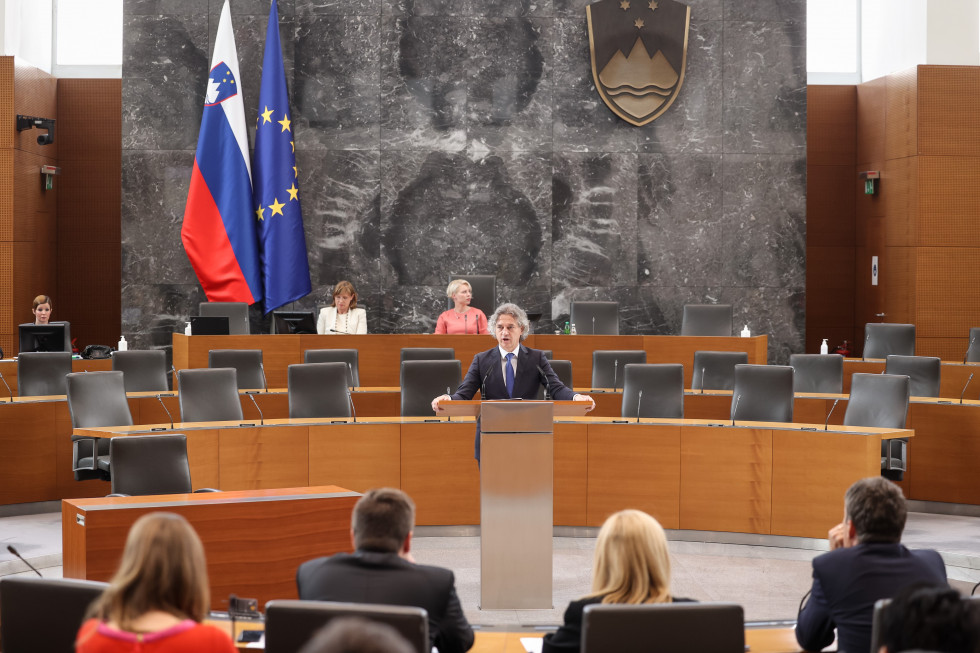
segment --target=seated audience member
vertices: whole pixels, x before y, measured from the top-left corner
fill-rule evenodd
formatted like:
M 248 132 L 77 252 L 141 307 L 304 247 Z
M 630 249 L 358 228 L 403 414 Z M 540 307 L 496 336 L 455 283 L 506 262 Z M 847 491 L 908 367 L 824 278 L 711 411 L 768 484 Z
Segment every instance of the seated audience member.
M 592 587 L 592 593 L 581 599 L 571 602 L 565 612 L 563 625 L 554 633 L 544 636 L 543 652 L 578 652 L 581 647 L 583 612 L 586 606 L 596 604 L 633 604 L 691 602 L 691 599 L 673 597 L 670 592 L 670 563 L 666 536 L 661 526 L 653 517 L 639 510 L 623 510 L 610 516 L 601 527 L 596 543 Z
M 414 653 L 413 647 L 393 628 L 389 625 L 355 617 L 347 617 L 333 620 L 319 631 L 304 647 L 299 653 Z
M 351 282 L 344 280 L 337 283 L 333 291 L 333 305 L 322 309 L 319 315 L 317 326 L 317 334 L 367 334 L 366 311 L 362 308 L 357 307 L 357 294 Z
M 208 578 L 203 546 L 190 524 L 182 517 L 173 513 L 155 512 L 140 517 L 130 529 L 118 569 L 101 598 L 90 609 L 90 619 L 83 624 L 76 638 L 76 652 L 81 653 L 155 653 L 192 651 L 203 653 L 234 653 L 236 649 L 230 637 L 219 628 L 201 623 L 208 613 L 210 603 Z
M 355 552 L 351 554 L 342 553 L 305 562 L 297 570 L 297 586 L 300 599 L 423 607 L 428 613 L 430 641 L 441 653 L 466 652 L 474 643 L 474 633 L 463 612 L 456 592 L 453 571 L 439 567 L 416 564 L 410 553 L 415 507 L 410 497 L 398 488 L 371 489 L 358 500 L 352 515 L 351 538 Z
M 49 324 L 52 310 L 52 302 L 49 296 L 45 295 L 38 295 L 33 301 L 32 312 L 35 318 L 34 324 L 39 325 Z
M 468 281 L 457 279 L 450 282 L 447 289 L 447 297 L 453 300 L 455 306 L 439 315 L 434 333 L 439 334 L 488 334 L 488 324 L 486 315 L 480 309 L 470 306 L 472 299 L 472 288 Z
M 958 592 L 947 587 L 916 584 L 901 591 L 886 608 L 883 616 L 880 653 L 897 653 L 913 650 L 924 650 L 940 653 L 977 653 L 980 649 L 980 603 L 961 598 Z
M 813 581 L 809 600 L 797 617 L 796 638 L 804 650 L 818 651 L 832 643 L 837 628 L 838 651 L 842 653 L 864 653 L 870 649 L 873 604 L 880 599 L 893 597 L 906 586 L 919 582 L 947 586 L 945 567 L 939 554 L 932 550 L 909 550 L 900 543 L 907 515 L 905 499 L 899 487 L 883 477 L 877 476 L 856 481 L 846 492 L 844 521 L 829 531 L 830 551 L 813 559 Z

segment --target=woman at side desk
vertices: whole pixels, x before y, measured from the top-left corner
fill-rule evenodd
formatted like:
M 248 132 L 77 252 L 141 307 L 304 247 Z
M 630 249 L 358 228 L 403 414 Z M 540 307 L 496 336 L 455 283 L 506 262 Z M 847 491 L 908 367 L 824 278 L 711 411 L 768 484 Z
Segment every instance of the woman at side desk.
M 351 282 L 344 280 L 336 284 L 333 293 L 333 305 L 325 308 L 320 311 L 317 327 L 318 334 L 367 334 L 366 311 L 362 308 L 357 308 L 357 293 Z
M 34 324 L 39 325 L 49 324 L 52 310 L 52 302 L 50 297 L 46 295 L 38 295 L 33 301 L 32 313 L 34 314 L 35 318 Z
M 157 512 L 144 515 L 135 522 L 129 532 L 119 567 L 106 590 L 90 609 L 90 618 L 82 626 L 76 639 L 76 653 L 126 653 L 130 652 L 161 653 L 192 651 L 203 653 L 234 653 L 236 649 L 229 636 L 219 628 L 201 623 L 207 614 L 210 603 L 208 578 L 203 546 L 192 526 L 181 515 Z
M 546 635 L 543 642 L 543 653 L 578 652 L 581 646 L 583 618 L 585 606 L 596 604 L 632 604 L 689 602 L 693 600 L 674 597 L 670 594 L 670 563 L 666 536 L 661 526 L 653 517 L 639 510 L 623 510 L 612 515 L 606 520 L 599 532 L 596 543 L 592 587 L 592 593 L 569 604 L 564 616 L 564 623 L 555 633 Z

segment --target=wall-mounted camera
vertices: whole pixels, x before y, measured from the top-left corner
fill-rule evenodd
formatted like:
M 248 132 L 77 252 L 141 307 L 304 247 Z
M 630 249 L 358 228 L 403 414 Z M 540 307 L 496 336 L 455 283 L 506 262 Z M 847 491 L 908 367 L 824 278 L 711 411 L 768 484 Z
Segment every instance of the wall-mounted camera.
M 51 119 L 20 115 L 16 115 L 16 127 L 18 132 L 35 128 L 46 130 L 48 132 L 37 136 L 37 142 L 40 145 L 48 145 L 54 143 L 54 136 L 55 120 Z

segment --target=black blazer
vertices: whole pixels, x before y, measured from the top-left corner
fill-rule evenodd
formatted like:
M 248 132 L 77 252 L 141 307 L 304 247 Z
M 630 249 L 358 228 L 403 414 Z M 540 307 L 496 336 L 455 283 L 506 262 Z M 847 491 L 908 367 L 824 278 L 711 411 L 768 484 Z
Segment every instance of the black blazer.
M 587 606 L 601 603 L 603 596 L 592 596 L 570 602 L 564 614 L 564 624 L 555 632 L 544 636 L 542 653 L 577 653 L 581 648 L 583 617 L 584 610 Z M 696 602 L 692 599 L 673 597 L 673 603 L 690 602 Z
M 311 560 L 302 564 L 297 571 L 296 581 L 300 599 L 423 607 L 428 613 L 430 643 L 442 653 L 462 653 L 471 648 L 474 642 L 474 633 L 463 612 L 455 588 L 453 571 L 444 568 L 410 563 L 394 553 L 359 551 L 353 554 L 343 553 Z
M 899 543 L 868 543 L 831 551 L 813 559 L 813 580 L 810 599 L 798 616 L 796 636 L 801 647 L 806 650 L 818 651 L 833 642 L 835 626 L 837 628 L 838 648 L 839 653 L 865 653 L 870 650 L 873 606 L 878 599 L 894 597 L 905 587 L 914 583 L 923 582 L 946 586 L 947 580 L 944 564 L 939 554 L 932 550 L 910 550 Z
M 522 344 L 517 359 L 513 397 L 508 396 L 502 366 L 500 351 L 498 347 L 480 353 L 475 356 L 461 384 L 451 398 L 455 400 L 471 400 L 477 391 L 481 391 L 481 398 L 488 400 L 502 400 L 512 398 L 537 399 L 539 386 L 546 385 L 550 398 L 554 400 L 572 400 L 576 393 L 563 384 L 552 369 L 548 360 L 540 350 L 530 349 Z M 480 423 L 478 419 L 475 444 L 475 459 L 480 461 Z

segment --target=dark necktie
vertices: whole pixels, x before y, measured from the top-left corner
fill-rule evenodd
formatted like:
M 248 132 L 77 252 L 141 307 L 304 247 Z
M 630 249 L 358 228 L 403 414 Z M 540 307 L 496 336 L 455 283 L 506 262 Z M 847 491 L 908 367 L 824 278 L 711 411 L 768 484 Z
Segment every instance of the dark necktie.
M 515 375 L 512 362 L 515 356 L 512 352 L 506 355 L 506 365 L 505 378 L 507 391 L 510 398 L 513 398 L 513 394 Z

